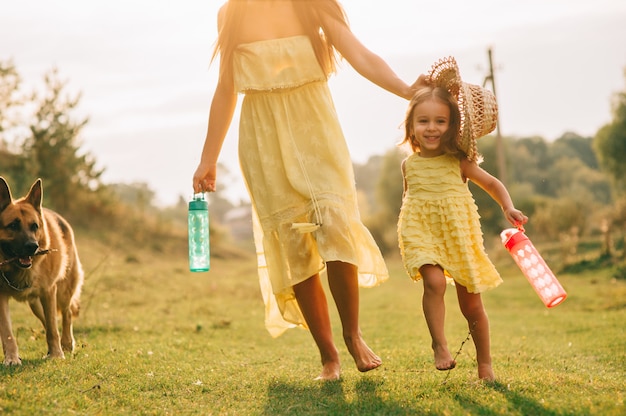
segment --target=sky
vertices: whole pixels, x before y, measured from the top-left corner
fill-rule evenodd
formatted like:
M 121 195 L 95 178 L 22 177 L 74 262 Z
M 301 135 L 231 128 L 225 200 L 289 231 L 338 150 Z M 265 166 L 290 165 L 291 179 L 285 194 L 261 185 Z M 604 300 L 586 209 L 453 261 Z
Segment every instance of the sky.
M 157 203 L 165 206 L 192 195 L 191 182 L 205 137 L 208 112 L 217 77 L 217 66 L 209 63 L 216 32 L 216 14 L 222 0 L 58 0 L 53 2 L 42 0 L 0 1 L 0 61 L 12 60 L 22 78 L 24 89 L 40 89 L 44 75 L 55 67 L 71 93 L 81 93 L 80 104 L 73 114 L 76 119 L 90 118 L 80 138 L 83 150 L 93 155 L 106 183 L 145 183 L 156 193 Z M 626 89 L 626 1 L 622 0 L 448 0 L 444 2 L 413 0 L 342 0 L 354 33 L 367 47 L 385 59 L 401 78 L 411 84 L 420 73 L 425 73 L 437 59 L 455 55 L 464 81 L 481 85 L 488 74 L 488 49 L 492 54 L 501 133 L 505 136 L 521 137 L 538 136 L 551 141 L 570 131 L 589 138 L 611 120 L 612 96 Z M 345 60 L 329 83 L 354 162 L 361 163 L 394 147 L 402 137 L 402 122 L 407 102 L 373 85 L 358 75 Z M 218 160 L 229 169 L 219 173 L 218 180 L 233 203 L 247 198 L 237 159 L 237 113 Z

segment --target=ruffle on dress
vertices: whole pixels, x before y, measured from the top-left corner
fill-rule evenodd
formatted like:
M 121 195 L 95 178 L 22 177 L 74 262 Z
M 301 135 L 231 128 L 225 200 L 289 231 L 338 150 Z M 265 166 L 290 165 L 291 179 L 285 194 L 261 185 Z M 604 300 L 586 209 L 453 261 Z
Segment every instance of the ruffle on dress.
M 268 332 L 275 337 L 281 335 L 286 329 L 296 326 L 307 327 L 294 294 L 293 286 L 316 274 L 325 272 L 325 261 L 340 261 L 358 266 L 358 283 L 360 287 L 367 288 L 375 287 L 388 279 L 388 272 L 379 250 L 372 236 L 358 218 L 349 218 L 345 211 L 336 206 L 330 206 L 322 199 L 320 208 L 324 224 L 315 232 L 303 234 L 291 229 L 291 221 L 306 221 L 312 214 L 294 217 L 277 226 L 273 231 L 265 232 L 255 218 L 254 231 L 257 250 L 257 255 L 260 283 L 266 309 L 265 322 Z

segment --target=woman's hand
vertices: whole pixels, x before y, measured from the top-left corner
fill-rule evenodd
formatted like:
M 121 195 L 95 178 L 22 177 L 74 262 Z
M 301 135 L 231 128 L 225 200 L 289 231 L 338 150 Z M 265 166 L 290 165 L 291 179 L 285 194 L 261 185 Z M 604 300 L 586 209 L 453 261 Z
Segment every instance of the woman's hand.
M 419 89 L 429 86 L 430 84 L 428 81 L 428 76 L 423 74 L 420 74 L 416 81 L 410 86 L 411 95 L 411 99 Z
M 194 174 L 193 179 L 193 187 L 194 193 L 211 192 L 216 192 L 216 178 L 217 168 L 216 164 L 211 164 L 205 165 L 201 163 Z

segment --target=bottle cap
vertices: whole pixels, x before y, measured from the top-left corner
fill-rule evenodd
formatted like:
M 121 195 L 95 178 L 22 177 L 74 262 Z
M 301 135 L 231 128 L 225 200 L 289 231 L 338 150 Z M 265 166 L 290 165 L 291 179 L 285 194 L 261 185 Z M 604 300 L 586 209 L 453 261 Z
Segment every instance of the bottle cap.
M 521 230 L 513 228 L 509 228 L 502 231 L 501 236 L 502 241 L 506 248 L 509 249 L 513 247 L 518 243 L 522 241 L 528 240 L 528 237 Z
M 194 194 L 192 201 L 189 201 L 189 209 L 192 210 L 207 210 L 208 208 L 208 202 L 205 197 L 204 193 Z

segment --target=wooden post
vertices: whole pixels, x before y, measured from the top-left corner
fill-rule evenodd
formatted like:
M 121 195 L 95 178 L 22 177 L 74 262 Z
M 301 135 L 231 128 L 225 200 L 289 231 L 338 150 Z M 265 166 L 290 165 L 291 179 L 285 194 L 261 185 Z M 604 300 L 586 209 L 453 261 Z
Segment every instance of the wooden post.
M 498 177 L 502 183 L 506 185 L 507 179 L 504 147 L 500 129 L 500 119 L 498 111 L 496 130 L 496 157 L 498 172 Z M 489 70 L 489 75 L 484 79 L 483 88 L 489 80 L 491 84 L 492 90 L 497 101 L 496 87 L 492 56 L 492 49 L 488 48 Z

